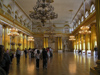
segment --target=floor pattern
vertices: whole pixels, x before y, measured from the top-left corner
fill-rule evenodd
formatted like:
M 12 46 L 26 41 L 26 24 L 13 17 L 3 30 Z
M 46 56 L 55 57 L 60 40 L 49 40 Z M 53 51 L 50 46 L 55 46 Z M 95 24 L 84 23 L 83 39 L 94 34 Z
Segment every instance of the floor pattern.
M 20 65 L 18 65 L 20 66 L 16 65 L 16 58 L 14 58 L 10 68 L 10 72 L 9 75 L 89 75 L 90 67 L 93 67 L 97 64 L 95 63 L 97 59 L 92 56 L 81 55 L 70 52 L 66 52 L 64 53 L 53 53 L 53 57 L 48 59 L 48 65 L 47 69 L 45 69 L 43 70 L 42 64 L 43 64 L 41 59 L 40 61 L 40 65 L 39 70 L 36 69 L 36 65 L 35 58 L 29 59 L 28 57 L 26 60 L 24 56 L 21 56 Z

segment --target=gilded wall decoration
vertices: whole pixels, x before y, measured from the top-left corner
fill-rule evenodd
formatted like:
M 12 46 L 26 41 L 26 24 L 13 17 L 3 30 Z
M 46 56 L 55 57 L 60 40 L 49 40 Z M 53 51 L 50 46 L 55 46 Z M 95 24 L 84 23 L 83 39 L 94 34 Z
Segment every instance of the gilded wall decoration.
M 72 51 L 73 50 L 72 47 L 72 41 L 69 41 L 69 37 L 64 37 L 62 43 L 63 41 L 63 50 L 66 51 Z
M 43 38 L 39 37 L 35 37 L 34 40 L 35 40 L 34 43 L 34 47 L 38 49 L 42 49 L 43 47 Z

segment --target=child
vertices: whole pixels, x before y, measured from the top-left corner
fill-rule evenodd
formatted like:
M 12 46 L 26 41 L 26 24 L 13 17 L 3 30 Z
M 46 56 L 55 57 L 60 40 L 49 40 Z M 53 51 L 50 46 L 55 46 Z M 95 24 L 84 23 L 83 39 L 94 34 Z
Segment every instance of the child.
M 37 52 L 35 56 L 36 56 L 36 68 L 39 69 L 39 63 L 40 55 L 40 51 L 38 49 Z

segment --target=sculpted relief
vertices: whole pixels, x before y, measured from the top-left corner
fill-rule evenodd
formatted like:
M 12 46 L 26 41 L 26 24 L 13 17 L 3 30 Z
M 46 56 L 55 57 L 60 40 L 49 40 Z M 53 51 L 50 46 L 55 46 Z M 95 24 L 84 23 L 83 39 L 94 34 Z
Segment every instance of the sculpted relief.
M 35 39 L 34 43 L 34 47 L 39 49 L 43 48 L 43 38 L 39 37 L 41 38 L 37 37 L 35 38 L 33 39 Z
M 69 41 L 69 37 L 64 37 L 63 40 L 63 47 L 64 51 L 71 51 L 72 49 L 72 43 L 73 42 Z

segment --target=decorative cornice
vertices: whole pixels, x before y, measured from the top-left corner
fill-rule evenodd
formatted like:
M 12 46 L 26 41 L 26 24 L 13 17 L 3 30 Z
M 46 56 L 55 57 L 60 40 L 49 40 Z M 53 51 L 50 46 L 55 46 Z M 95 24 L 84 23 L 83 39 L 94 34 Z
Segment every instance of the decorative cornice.
M 96 12 L 92 13 L 79 25 L 71 34 L 73 35 L 76 34 L 79 30 L 81 26 L 86 26 L 92 23 L 96 18 Z

